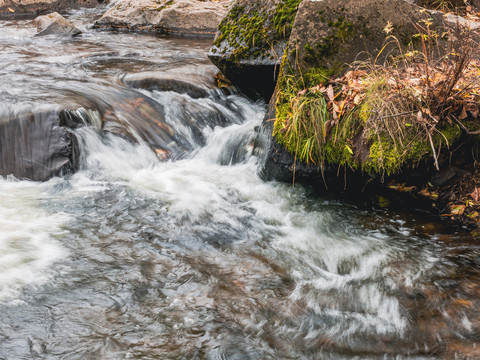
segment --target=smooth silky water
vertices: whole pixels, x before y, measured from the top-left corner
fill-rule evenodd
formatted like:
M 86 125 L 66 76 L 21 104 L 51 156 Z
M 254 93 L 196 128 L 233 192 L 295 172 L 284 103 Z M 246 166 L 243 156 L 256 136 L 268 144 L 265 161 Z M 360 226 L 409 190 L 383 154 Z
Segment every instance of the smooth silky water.
M 181 156 L 163 162 L 147 143 L 99 133 L 95 112 L 89 112 L 90 126 L 75 129 L 82 151 L 80 169 L 76 174 L 42 183 L 8 178 L 0 179 L 0 359 L 435 359 L 449 359 L 460 353 L 479 359 L 480 249 L 473 236 L 453 230 L 425 215 L 361 207 L 317 195 L 303 187 L 262 181 L 257 175 L 258 160 L 252 147 L 255 135 L 265 113 L 265 104 L 210 89 L 207 97 L 194 99 L 185 94 L 129 89 L 121 81 L 124 75 L 153 71 L 188 80 L 192 74 L 209 78 L 216 72 L 206 57 L 211 40 L 164 37 L 143 34 L 102 32 L 90 29 L 86 25 L 99 15 L 97 9 L 72 12 L 69 17 L 85 31 L 81 38 L 33 37 L 35 30 L 29 21 L 0 21 L 0 109 L 4 113 L 64 106 L 81 108 L 89 97 L 102 104 L 117 106 L 140 94 L 165 108 L 165 120 L 181 140 Z M 216 120 L 193 118 L 193 123 L 185 124 L 186 105 L 220 114 Z M 142 119 L 129 104 L 131 132 L 135 132 Z

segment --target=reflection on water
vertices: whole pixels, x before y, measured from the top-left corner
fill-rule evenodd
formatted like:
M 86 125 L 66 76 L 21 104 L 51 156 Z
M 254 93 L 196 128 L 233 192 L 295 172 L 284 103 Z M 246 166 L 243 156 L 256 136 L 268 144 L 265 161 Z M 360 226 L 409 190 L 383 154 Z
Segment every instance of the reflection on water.
M 26 22 L 0 23 L 0 43 L 8 50 L 0 55 L 0 73 L 9 80 L 0 84 L 3 111 L 20 109 L 26 104 L 91 105 L 90 118 L 103 115 L 114 100 L 119 104 L 112 107 L 135 138 L 99 132 L 100 125 L 75 129 L 82 151 L 80 170 L 74 175 L 42 183 L 0 179 L 0 359 L 430 359 L 479 358 L 480 247 L 466 234 L 449 233 L 426 216 L 366 210 L 311 194 L 308 189 L 261 181 L 256 174 L 256 159 L 252 154 L 255 129 L 261 122 L 266 107 L 237 95 L 227 95 L 209 89 L 206 97 L 196 98 L 170 91 L 128 89 L 120 82 L 125 72 L 167 71 L 185 80 L 186 74 L 207 75 L 213 71 L 205 57 L 208 42 L 130 34 L 87 31 L 81 40 L 61 41 L 55 38 L 31 39 L 32 27 Z M 174 161 L 164 161 L 146 136 L 137 136 L 145 123 L 128 105 L 127 98 L 144 98 L 162 113 L 162 123 L 173 129 L 172 152 L 183 154 Z M 74 12 L 73 20 L 95 12 Z

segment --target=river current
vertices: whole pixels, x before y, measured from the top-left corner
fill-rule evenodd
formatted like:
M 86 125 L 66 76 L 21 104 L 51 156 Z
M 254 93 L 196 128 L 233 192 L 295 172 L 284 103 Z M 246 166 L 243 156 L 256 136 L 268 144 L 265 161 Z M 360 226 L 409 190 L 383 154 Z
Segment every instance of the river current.
M 165 109 L 165 121 L 181 140 L 181 151 L 172 145 L 178 156 L 166 161 L 143 140 L 133 142 L 121 136 L 98 133 L 92 112 L 90 125 L 74 130 L 81 147 L 80 169 L 75 175 L 54 178 L 44 183 L 0 177 L 0 359 L 435 359 L 480 359 L 480 318 L 480 247 L 474 237 L 417 211 L 394 211 L 377 207 L 361 207 L 314 193 L 311 189 L 261 180 L 257 175 L 258 161 L 252 144 L 267 107 L 236 93 L 216 91 L 209 82 L 216 70 L 205 57 L 212 40 L 97 31 L 88 26 L 98 15 L 98 10 L 71 11 L 69 18 L 85 32 L 80 38 L 36 37 L 31 21 L 0 21 L 0 109 L 3 113 L 68 106 L 80 108 L 91 99 L 116 107 L 125 106 L 134 132 L 141 118 L 127 102 L 139 96 Z M 180 79 L 197 79 L 208 95 L 198 98 L 172 91 L 129 89 L 122 81 L 128 75 L 156 72 Z M 186 125 L 185 111 L 192 115 Z

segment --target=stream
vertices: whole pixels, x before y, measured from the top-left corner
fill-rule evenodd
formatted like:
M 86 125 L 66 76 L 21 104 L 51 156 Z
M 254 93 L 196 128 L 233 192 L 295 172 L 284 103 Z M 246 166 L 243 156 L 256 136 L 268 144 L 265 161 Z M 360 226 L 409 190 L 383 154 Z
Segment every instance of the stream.
M 212 40 L 162 36 L 140 33 L 98 31 L 88 27 L 99 14 L 98 8 L 70 11 L 68 18 L 84 31 L 81 37 L 69 39 L 54 36 L 34 37 L 36 31 L 29 20 L 0 21 L 0 114 L 69 107 L 88 120 L 88 125 L 74 129 L 81 151 L 77 173 L 40 182 L 0 177 L 0 359 L 239 359 L 480 359 L 480 245 L 475 236 L 420 211 L 357 205 L 314 192 L 311 188 L 263 181 L 257 175 L 258 162 L 253 143 L 267 106 L 234 92 L 222 92 L 212 85 L 215 69 L 206 56 Z M 132 88 L 124 80 L 141 74 L 157 74 L 195 82 L 203 91 L 200 97 L 187 92 Z M 110 108 L 121 112 L 128 136 L 99 132 L 95 121 Z M 155 126 L 156 110 L 165 116 L 164 133 L 150 133 Z M 160 141 L 168 153 L 155 148 Z

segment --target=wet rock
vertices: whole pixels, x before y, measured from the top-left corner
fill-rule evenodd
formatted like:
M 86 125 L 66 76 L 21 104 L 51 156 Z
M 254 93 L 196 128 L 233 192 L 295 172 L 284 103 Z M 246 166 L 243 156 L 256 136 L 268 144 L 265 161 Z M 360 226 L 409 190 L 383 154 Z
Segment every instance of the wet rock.
M 208 83 L 208 80 L 203 77 L 192 75 L 188 76 L 188 81 L 178 79 L 172 76 L 166 75 L 159 73 L 151 72 L 149 73 L 143 73 L 127 75 L 122 78 L 122 82 L 129 87 L 138 88 L 149 90 L 168 91 L 176 92 L 182 94 L 186 94 L 193 98 L 205 98 L 208 94 L 208 90 L 203 84 Z
M 58 35 L 77 36 L 83 33 L 69 21 L 61 15 L 56 12 L 38 17 L 34 20 L 34 24 L 37 26 L 38 36 L 49 35 L 53 34 Z
M 285 0 L 236 0 L 226 17 L 221 22 L 213 45 L 208 54 L 210 59 L 230 81 L 248 95 L 254 98 L 260 97 L 268 102 L 273 92 L 282 57 L 289 39 L 292 25 L 300 0 L 289 1 Z
M 167 33 L 186 35 L 194 35 L 213 36 L 217 30 L 218 25 L 225 14 L 230 1 L 226 0 L 222 1 L 176 0 L 123 0 L 118 2 L 103 15 L 95 24 L 96 27 L 141 30 L 152 30 Z
M 102 118 L 103 122 L 102 131 L 117 135 L 133 142 L 144 141 L 155 151 L 162 154 L 162 158 L 169 159 L 183 157 L 186 147 L 176 136 L 173 128 L 165 122 L 165 113 L 163 107 L 159 104 L 145 96 L 135 94 L 128 94 L 123 92 L 118 94 L 115 102 L 110 103 L 108 107 L 104 110 Z
M 60 12 L 71 9 L 82 7 L 96 7 L 100 1 L 96 0 L 0 0 L 0 19 L 5 18 L 31 17 L 52 12 Z
M 435 186 L 439 187 L 445 185 L 457 175 L 458 169 L 457 169 L 453 167 L 449 167 L 444 169 L 443 169 L 438 173 L 434 174 L 430 180 L 430 183 Z
M 78 168 L 79 150 L 76 137 L 70 129 L 60 126 L 59 111 L 45 111 L 24 113 L 15 117 L 5 117 L 0 119 L 0 175 L 13 175 L 18 178 L 40 181 L 45 181 L 52 177 L 72 173 Z

